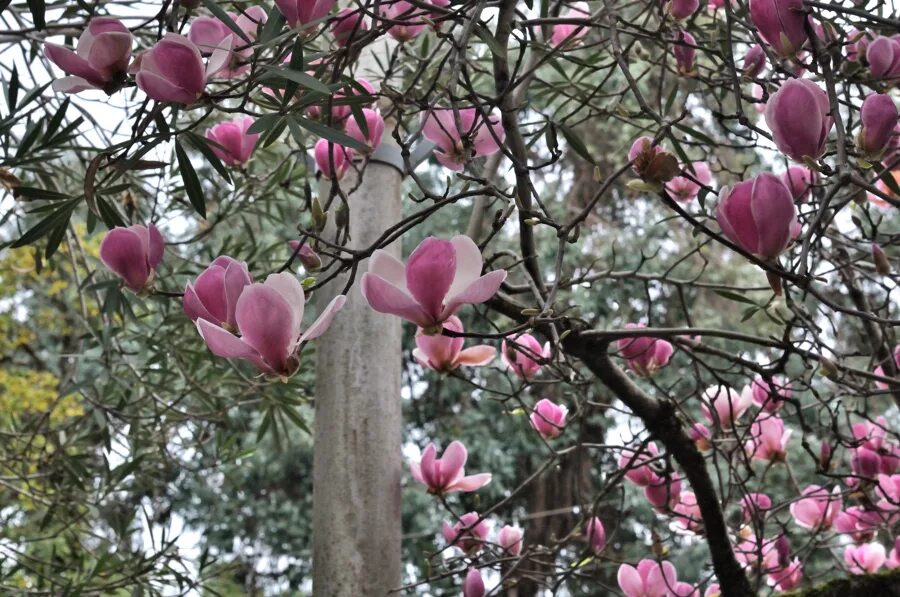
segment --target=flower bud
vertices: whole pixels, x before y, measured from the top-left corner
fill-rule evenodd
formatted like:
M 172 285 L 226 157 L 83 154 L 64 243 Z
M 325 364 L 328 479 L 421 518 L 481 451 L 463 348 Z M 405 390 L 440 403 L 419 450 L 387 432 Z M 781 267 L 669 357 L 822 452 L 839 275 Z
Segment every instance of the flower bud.
M 860 113 L 861 129 L 857 137 L 857 145 L 864 156 L 876 159 L 881 156 L 891 143 L 900 116 L 892 98 L 885 94 L 870 94 L 864 101 Z
M 322 266 L 322 260 L 316 252 L 310 245 L 305 243 L 301 246 L 300 241 L 292 240 L 287 242 L 292 251 L 303 266 L 306 271 L 312 273 L 319 271 Z
M 632 170 L 644 181 L 650 183 L 664 183 L 673 179 L 678 173 L 678 162 L 676 158 L 661 147 L 655 144 L 650 137 L 640 137 L 632 145 L 627 156 L 632 163 Z
M 883 249 L 877 243 L 872 243 L 871 248 L 873 260 L 877 273 L 884 276 L 890 275 L 891 271 L 891 265 Z
M 336 3 L 336 0 L 275 0 L 275 4 L 291 28 L 298 29 L 302 29 L 308 24 L 322 20 L 328 15 Z
M 750 16 L 759 33 L 778 55 L 785 57 L 793 56 L 804 44 L 809 39 L 805 28 L 806 17 L 802 0 L 750 0 Z
M 775 175 L 764 173 L 751 180 L 739 183 L 730 189 L 723 189 L 721 198 L 716 209 L 716 218 L 725 236 L 744 250 L 758 256 L 762 259 L 773 259 L 786 249 L 791 240 L 796 216 L 794 203 L 789 190 Z
M 325 178 L 336 180 L 342 178 L 350 166 L 352 157 L 352 150 L 333 143 L 325 139 L 321 139 L 315 144 L 314 151 L 315 161 L 318 169 Z
M 803 162 L 807 159 L 817 159 L 824 154 L 828 135 L 833 125 L 827 93 L 812 81 L 799 79 L 789 79 L 770 97 L 765 110 L 765 120 L 772 133 L 774 142 L 781 152 L 798 162 Z
M 516 526 L 506 525 L 500 531 L 497 540 L 498 545 L 508 554 L 512 556 L 518 556 L 521 552 L 523 545 L 523 530 Z
M 807 167 L 799 165 L 792 165 L 780 177 L 782 181 L 789 190 L 795 203 L 800 203 L 807 200 L 811 192 L 813 186 L 818 183 L 818 172 Z
M 368 24 L 363 15 L 360 11 L 348 8 L 343 8 L 338 14 L 331 28 L 332 33 L 338 46 L 343 47 L 347 45 L 351 40 L 358 39 L 369 29 Z
M 44 43 L 44 50 L 46 57 L 69 75 L 53 82 L 53 90 L 67 93 L 74 93 L 88 89 L 101 89 L 109 93 L 118 89 L 124 81 L 132 51 L 132 33 L 116 18 L 98 17 L 90 20 L 79 38 L 75 51 L 52 43 Z
M 114 228 L 107 233 L 101 242 L 99 253 L 100 258 L 106 267 L 120 277 L 128 288 L 135 292 L 140 292 L 146 289 L 152 281 L 156 268 L 163 259 L 164 240 L 158 229 L 152 224 L 148 227 L 138 225 Z
M 605 529 L 599 517 L 593 517 L 588 520 L 585 526 L 585 533 L 592 549 L 595 554 L 599 554 L 606 548 L 606 536 Z
M 567 49 L 577 46 L 582 38 L 588 34 L 589 28 L 575 24 L 561 23 L 553 26 L 553 29 L 550 43 L 552 47 Z M 560 17 L 586 20 L 590 18 L 590 9 L 586 2 L 576 2 L 564 12 L 560 14 Z
M 136 85 L 152 99 L 163 102 L 169 102 L 189 105 L 195 103 L 203 92 L 207 82 L 207 73 L 199 49 L 185 37 L 168 32 L 165 37 L 148 50 L 140 54 L 130 68 L 135 75 Z
M 694 74 L 695 59 L 696 49 L 695 51 L 696 42 L 695 38 L 690 33 L 683 31 L 679 31 L 673 49 L 673 53 L 676 59 L 677 67 L 679 73 L 685 76 L 690 76 Z
M 867 45 L 866 50 L 866 57 L 872 77 L 877 80 L 891 81 L 900 77 L 900 40 L 890 37 L 878 36 Z
M 536 405 L 530 417 L 531 426 L 545 439 L 552 439 L 561 435 L 566 424 L 567 408 L 564 406 L 559 406 L 547 399 L 542 399 Z
M 369 146 L 373 150 L 378 148 L 381 143 L 384 134 L 385 124 L 384 119 L 378 111 L 366 108 L 362 110 L 366 126 L 366 132 L 365 134 L 354 116 L 349 117 L 345 126 L 345 132 L 351 137 L 360 142 Z
M 696 12 L 700 5 L 700 0 L 670 0 L 668 11 L 674 19 L 680 21 L 688 18 Z
M 742 73 L 744 77 L 751 79 L 758 77 L 766 66 L 766 54 L 759 44 L 752 46 L 745 56 L 742 69 Z
M 463 590 L 463 597 L 484 597 L 486 590 L 483 579 L 479 571 L 475 568 L 470 568 L 465 578 Z
M 249 133 L 248 130 L 255 121 L 252 117 L 239 117 L 234 120 L 220 123 L 207 130 L 206 137 L 211 141 L 210 148 L 217 157 L 225 164 L 233 167 L 242 166 L 248 162 L 260 137 L 259 133 Z

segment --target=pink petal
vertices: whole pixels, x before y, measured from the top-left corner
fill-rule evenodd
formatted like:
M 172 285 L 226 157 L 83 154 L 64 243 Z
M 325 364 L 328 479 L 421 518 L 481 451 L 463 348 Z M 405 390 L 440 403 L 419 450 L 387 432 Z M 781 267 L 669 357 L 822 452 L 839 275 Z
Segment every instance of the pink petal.
M 492 477 L 491 473 L 482 473 L 480 474 L 472 475 L 463 477 L 453 482 L 447 489 L 449 491 L 472 492 L 482 487 L 491 481 Z
M 503 270 L 495 270 L 477 279 L 459 294 L 450 298 L 445 308 L 442 316 L 453 314 L 462 304 L 480 304 L 490 299 L 496 294 L 507 275 L 507 272 Z
M 226 297 L 224 291 L 225 270 L 219 267 L 210 267 L 203 271 L 190 286 L 193 293 L 201 304 L 205 312 L 212 317 L 204 317 L 202 311 L 194 308 L 193 301 L 189 299 L 186 291 L 184 305 L 187 313 L 190 304 L 194 312 L 200 317 L 218 325 L 229 322 L 229 311 Z M 192 312 L 188 314 L 192 319 L 196 319 Z
M 378 249 L 372 255 L 369 261 L 368 271 L 382 278 L 399 289 L 406 290 L 406 275 L 405 270 L 406 266 L 400 261 L 384 250 Z
M 274 373 L 272 369 L 262 358 L 259 353 L 240 339 L 222 328 L 200 318 L 196 323 L 198 331 L 212 353 L 223 358 L 237 358 L 247 360 L 254 364 L 260 370 L 267 373 Z
M 442 476 L 446 479 L 452 479 L 458 476 L 464 468 L 467 458 L 467 452 L 463 444 L 458 441 L 453 441 L 445 450 L 441 458 L 441 462 Z
M 617 579 L 620 588 L 627 597 L 644 597 L 643 585 L 643 581 L 637 570 L 633 567 L 627 564 L 623 564 L 618 568 Z
M 86 60 L 71 50 L 62 46 L 50 43 L 44 43 L 44 52 L 48 59 L 59 67 L 67 74 L 82 78 L 95 85 L 101 86 L 104 82 L 102 74 L 92 68 Z
M 80 77 L 72 76 L 68 76 L 54 80 L 52 85 L 53 91 L 64 93 L 77 93 L 81 91 L 92 89 L 99 89 L 99 87 Z
M 421 327 L 429 327 L 435 322 L 424 311 L 416 301 L 405 292 L 379 276 L 368 271 L 361 278 L 361 292 L 371 308 L 381 313 L 396 315 Z
M 465 235 L 457 235 L 450 240 L 455 251 L 456 261 L 456 272 L 447 296 L 451 298 L 465 290 L 476 280 L 480 277 L 483 265 L 483 260 L 481 252 L 476 243 L 469 237 Z
M 477 366 L 481 366 L 486 365 L 494 359 L 496 352 L 494 347 L 486 345 L 479 345 L 461 351 L 455 361 L 458 365 Z
M 321 314 L 299 339 L 302 342 L 313 340 L 319 337 L 327 331 L 336 315 L 344 306 L 346 302 L 346 295 L 338 295 L 332 299 Z
M 141 290 L 146 284 L 150 276 L 145 245 L 140 235 L 130 229 L 122 227 L 117 227 L 108 232 L 101 243 L 99 252 L 102 262 L 112 271 L 121 277 L 129 288 L 136 291 Z
M 305 308 L 305 295 L 301 284 L 297 278 L 293 274 L 286 272 L 270 274 L 265 280 L 264 285 L 273 289 L 282 297 L 291 310 L 294 325 L 291 329 L 291 336 L 296 344 L 301 335 L 302 321 Z
M 438 477 L 435 464 L 436 460 L 436 449 L 433 443 L 429 443 L 423 452 L 419 465 L 422 478 L 426 485 L 431 489 L 441 489 L 439 486 L 441 480 Z
M 225 265 L 223 283 L 226 306 L 226 320 L 232 325 L 236 325 L 235 316 L 236 305 L 241 294 L 244 288 L 253 282 L 245 263 L 232 260 Z
M 181 103 L 186 105 L 194 103 L 197 99 L 197 95 L 183 89 L 174 85 L 167 80 L 154 73 L 141 71 L 136 74 L 135 80 L 138 87 L 146 93 L 148 97 L 157 101 Z
M 109 32 L 101 34 L 95 41 L 86 57 L 89 65 L 94 69 L 109 78 L 126 70 L 131 53 L 132 39 L 131 33 L 127 32 Z
M 281 372 L 286 371 L 286 365 L 295 341 L 293 331 L 296 326 L 294 319 L 294 311 L 281 294 L 273 288 L 264 284 L 256 283 L 244 289 L 237 303 L 236 312 L 236 320 L 241 333 L 243 342 L 255 349 L 272 369 Z
M 409 257 L 406 268 L 406 284 L 410 293 L 435 322 L 439 320 L 445 298 L 452 284 L 456 271 L 456 255 L 452 242 L 430 237 L 421 242 Z
M 196 291 L 192 283 L 188 282 L 185 288 L 182 301 L 183 310 L 188 317 L 193 321 L 200 319 L 204 319 L 213 323 L 219 324 L 223 321 L 210 313 L 198 296 Z

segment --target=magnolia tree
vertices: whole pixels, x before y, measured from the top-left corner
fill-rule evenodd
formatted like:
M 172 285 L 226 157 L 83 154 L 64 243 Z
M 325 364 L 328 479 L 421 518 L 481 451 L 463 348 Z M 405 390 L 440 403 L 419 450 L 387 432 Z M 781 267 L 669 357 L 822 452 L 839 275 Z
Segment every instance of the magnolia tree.
M 797 591 L 820 595 L 895 595 L 900 585 L 900 394 L 896 253 L 900 244 L 900 140 L 895 95 L 900 76 L 900 23 L 890 2 L 792 0 L 628 2 L 333 1 L 106 3 L 62 5 L 3 3 L 2 206 L 2 434 L 2 592 L 49 594 L 311 592 L 321 596 L 373 594 L 739 596 Z M 355 439 L 336 445 L 316 399 L 364 370 L 373 382 L 329 411 Z M 404 404 L 404 437 L 368 442 L 370 429 Z M 342 318 L 403 330 L 402 352 L 383 334 L 341 325 Z M 353 487 L 332 486 L 309 519 L 310 496 L 349 470 Z M 381 369 L 400 380 L 403 388 L 375 383 Z M 361 360 L 342 359 L 361 342 L 368 348 Z M 381 568 L 387 572 L 361 580 L 355 571 Z M 384 181 L 403 175 L 403 196 Z M 312 561 L 329 580 L 309 580 Z M 366 475 L 352 468 L 372 455 Z

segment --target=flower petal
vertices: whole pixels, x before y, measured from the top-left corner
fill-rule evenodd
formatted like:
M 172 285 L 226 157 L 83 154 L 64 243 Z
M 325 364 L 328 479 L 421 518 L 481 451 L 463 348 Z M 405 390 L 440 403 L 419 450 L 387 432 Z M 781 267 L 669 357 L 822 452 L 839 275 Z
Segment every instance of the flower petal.
M 287 360 L 296 341 L 292 331 L 297 328 L 294 319 L 294 311 L 282 295 L 274 288 L 260 283 L 256 283 L 244 289 L 237 303 L 236 312 L 236 320 L 244 342 L 256 350 L 271 368 L 279 372 L 286 370 Z
M 247 360 L 254 364 L 257 368 L 266 373 L 275 373 L 262 358 L 260 354 L 241 339 L 228 332 L 222 328 L 203 319 L 199 319 L 196 323 L 198 331 L 212 353 L 223 358 L 237 358 Z
M 461 351 L 455 361 L 456 365 L 477 366 L 482 366 L 486 365 L 492 361 L 496 354 L 496 350 L 493 346 L 485 345 L 478 345 Z
M 450 240 L 455 251 L 456 259 L 456 272 L 447 296 L 451 298 L 468 288 L 474 281 L 480 277 L 483 265 L 483 260 L 481 252 L 476 243 L 469 237 L 465 235 L 457 235 Z
M 398 316 L 421 327 L 429 327 L 435 323 L 416 301 L 404 291 L 375 274 L 368 272 L 361 277 L 361 292 L 371 308 L 379 312 Z
M 445 298 L 453 282 L 456 272 L 456 252 L 452 242 L 430 237 L 422 241 L 409 257 L 406 268 L 406 285 L 410 293 L 425 311 L 435 320 L 440 316 Z
M 452 315 L 462 304 L 479 304 L 488 300 L 494 296 L 507 276 L 507 272 L 503 270 L 495 270 L 477 279 L 458 295 L 454 296 L 449 299 L 441 317 Z
M 344 306 L 346 302 L 346 295 L 338 295 L 332 299 L 323 311 L 319 316 L 300 338 L 301 342 L 313 340 L 319 337 L 327 331 L 336 315 Z

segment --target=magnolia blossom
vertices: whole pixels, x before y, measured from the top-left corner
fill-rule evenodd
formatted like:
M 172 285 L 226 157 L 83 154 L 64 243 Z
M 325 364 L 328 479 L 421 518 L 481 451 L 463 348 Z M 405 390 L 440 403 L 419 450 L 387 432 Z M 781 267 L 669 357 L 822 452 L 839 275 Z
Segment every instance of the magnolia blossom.
M 595 554 L 599 554 L 606 548 L 606 532 L 601 520 L 597 517 L 592 517 L 585 523 L 585 533 L 592 550 Z
M 771 413 L 775 412 L 783 406 L 785 400 L 791 398 L 792 394 L 791 384 L 784 377 L 776 375 L 769 380 L 764 379 L 760 375 L 756 377 L 751 384 L 751 392 L 753 403 L 764 411 Z
M 388 0 L 380 5 L 380 13 L 388 25 L 387 33 L 399 41 L 404 42 L 416 37 L 424 31 L 428 25 L 425 19 L 433 21 L 442 15 L 439 11 L 431 11 L 425 10 L 405 0 Z M 430 5 L 439 8 L 446 8 L 450 5 L 450 0 L 431 0 Z
M 751 406 L 752 398 L 748 392 L 739 393 L 733 389 L 722 386 L 714 386 L 709 388 L 704 392 L 700 407 L 702 414 L 711 424 L 719 426 L 724 429 L 730 429 L 735 421 Z
M 445 521 L 442 527 L 442 535 L 447 543 L 458 547 L 468 554 L 479 550 L 486 541 L 490 530 L 490 525 L 486 520 L 482 520 L 480 515 L 476 512 L 469 512 L 461 516 L 459 520 L 452 526 Z
M 275 4 L 284 17 L 290 27 L 296 29 L 303 29 L 308 25 L 322 20 L 328 15 L 336 3 L 336 0 L 275 0 Z
M 658 448 L 654 442 L 649 442 L 646 447 L 646 451 L 632 452 L 623 452 L 620 457 L 618 463 L 619 468 L 625 471 L 624 476 L 626 479 L 638 486 L 645 487 L 658 482 L 661 476 L 654 470 L 653 463 L 659 456 Z
M 878 571 L 885 563 L 887 556 L 884 546 L 878 543 L 870 543 L 861 545 L 851 545 L 846 547 L 844 553 L 844 561 L 847 566 L 848 570 L 851 574 L 872 574 Z
M 712 448 L 712 434 L 708 427 L 701 423 L 693 423 L 688 431 L 691 438 L 695 444 L 698 450 L 699 450 L 704 452 Z
M 483 303 L 495 295 L 507 274 L 504 270 L 493 271 L 481 277 L 482 257 L 477 245 L 468 236 L 458 235 L 448 241 L 430 237 L 422 241 L 404 264 L 383 250 L 375 250 L 369 262 L 369 270 L 362 276 L 361 291 L 369 306 L 379 312 L 395 315 L 414 323 L 429 333 L 438 333 L 442 328 L 443 322 L 450 318 L 462 305 Z
M 435 157 L 441 164 L 453 171 L 461 171 L 465 163 L 471 158 L 491 155 L 499 151 L 505 138 L 505 131 L 501 124 L 499 113 L 483 115 L 478 108 L 453 109 L 437 108 L 430 111 L 424 119 L 422 133 L 426 139 L 436 144 Z
M 219 256 L 192 282 L 187 283 L 183 296 L 183 311 L 194 323 L 199 319 L 203 319 L 230 332 L 235 332 L 238 328 L 235 314 L 238 300 L 245 288 L 254 282 L 248 270 L 246 263 L 236 260 L 228 256 Z
M 870 72 L 874 79 L 891 81 L 900 78 L 900 40 L 893 37 L 878 36 L 868 43 L 865 49 L 865 53 Z
M 64 71 L 68 76 L 55 80 L 52 85 L 54 90 L 66 93 L 74 93 L 88 89 L 101 89 L 109 93 L 115 91 L 123 82 L 131 56 L 133 39 L 129 30 L 118 19 L 106 17 L 95 17 L 90 20 L 78 40 L 75 51 L 59 45 L 47 42 L 44 45 L 44 52 L 48 59 Z
M 802 491 L 801 498 L 790 505 L 790 511 L 796 524 L 804 528 L 814 530 L 831 528 L 835 518 L 842 508 L 842 499 L 840 490 L 837 486 L 831 491 L 817 485 L 809 485 Z
M 560 23 L 553 26 L 552 34 L 550 42 L 551 46 L 564 49 L 577 46 L 581 39 L 588 34 L 590 28 L 575 24 Z M 579 19 L 590 20 L 590 8 L 586 2 L 580 1 L 574 3 L 568 7 L 566 11 L 560 13 L 560 17 L 570 19 Z
M 675 586 L 677 582 L 677 573 L 675 567 L 668 561 L 659 562 L 645 558 L 639 562 L 636 568 L 628 564 L 623 564 L 618 568 L 617 579 L 620 588 L 627 597 L 666 597 Z
M 165 241 L 155 225 L 136 225 L 129 227 L 117 227 L 107 232 L 100 244 L 99 257 L 105 266 L 120 277 L 128 288 L 135 292 L 143 291 L 152 283 L 156 268 L 162 262 Z
M 677 475 L 668 475 L 666 476 L 657 476 L 653 482 L 644 488 L 645 497 L 652 506 L 660 511 L 665 511 L 675 506 L 680 500 L 682 485 L 681 477 Z
M 558 437 L 562 432 L 566 424 L 567 408 L 564 406 L 559 406 L 547 399 L 542 399 L 535 406 L 534 410 L 530 416 L 530 422 L 532 427 L 545 439 L 552 439 Z
M 872 540 L 880 526 L 886 523 L 888 517 L 877 510 L 868 510 L 858 506 L 852 506 L 837 514 L 833 524 L 834 530 L 841 534 L 850 535 L 855 543 L 863 543 Z
M 735 556 L 738 562 L 744 566 L 754 568 L 763 572 L 771 572 L 779 569 L 779 556 L 777 548 L 777 540 L 768 539 L 759 536 L 745 526 L 744 531 L 749 531 L 745 538 L 735 546 Z
M 488 345 L 479 345 L 463 350 L 464 338 L 460 337 L 452 337 L 440 334 L 434 335 L 427 334 L 419 327 L 415 339 L 417 347 L 413 351 L 413 356 L 420 365 L 443 373 L 450 372 L 463 365 L 470 366 L 482 366 L 488 364 L 494 357 L 496 352 L 495 348 Z M 458 317 L 452 316 L 443 323 L 443 329 L 461 333 L 465 330 Z
M 201 16 L 193 19 L 188 35 L 188 39 L 197 46 L 202 55 L 210 55 L 220 48 L 226 49 L 230 52 L 223 68 L 215 73 L 210 73 L 226 78 L 238 76 L 248 71 L 250 67 L 248 63 L 254 52 L 248 42 L 234 33 L 229 26 L 217 18 Z M 234 13 L 227 13 L 232 20 L 251 42 L 256 40 L 257 33 L 260 26 L 266 23 L 268 15 L 265 9 L 260 6 L 252 6 L 240 14 Z
M 700 0 L 667 0 L 668 2 L 667 10 L 675 20 L 682 20 L 686 19 L 696 12 L 700 5 Z
M 881 499 L 878 505 L 883 510 L 889 511 L 892 510 L 900 510 L 900 475 L 896 474 L 892 475 L 880 474 L 877 481 L 875 492 Z
M 702 515 L 695 494 L 689 491 L 685 491 L 680 494 L 678 502 L 672 507 L 673 513 L 673 518 L 676 525 L 691 533 L 702 534 L 704 528 Z
M 307 112 L 311 118 L 326 121 L 331 120 L 330 124 L 337 126 L 347 122 L 353 111 L 347 100 L 352 99 L 362 108 L 369 106 L 376 100 L 375 96 L 377 91 L 371 83 L 364 79 L 357 79 L 352 83 L 348 83 L 343 91 L 334 92 L 329 106 L 328 98 L 323 99 L 321 103 L 311 105 L 307 108 Z
M 325 139 L 319 139 L 314 146 L 314 158 L 318 170 L 325 178 L 336 180 L 341 179 L 350 167 L 352 160 L 353 153 L 351 149 L 345 147 L 331 142 Z
M 632 170 L 644 181 L 653 184 L 664 183 L 673 179 L 678 174 L 678 163 L 675 157 L 666 151 L 649 137 L 644 136 L 635 140 L 629 150 L 628 158 L 632 165 Z
M 467 452 L 465 447 L 460 441 L 452 441 L 444 452 L 442 458 L 437 458 L 434 444 L 430 443 L 426 446 L 419 463 L 411 463 L 410 468 L 411 474 L 416 481 L 427 486 L 429 493 L 439 495 L 454 492 L 472 492 L 488 484 L 493 476 L 489 473 L 484 473 L 466 476 L 464 468 L 467 458 Z
M 211 142 L 210 147 L 214 154 L 225 164 L 233 167 L 242 166 L 248 162 L 260 137 L 259 133 L 249 133 L 248 130 L 255 121 L 252 117 L 239 117 L 234 120 L 220 123 L 207 130 L 206 136 Z
M 781 152 L 798 162 L 804 162 L 806 158 L 816 160 L 824 154 L 828 135 L 834 123 L 827 95 L 824 89 L 811 81 L 803 79 L 789 79 L 783 83 L 779 89 L 771 95 L 766 105 L 765 118 L 776 145 Z
M 300 241 L 293 240 L 288 242 L 290 248 L 293 253 L 307 272 L 313 273 L 319 271 L 322 267 L 322 260 L 318 254 L 309 244 L 305 243 L 301 245 Z
M 883 416 L 878 416 L 873 423 L 868 421 L 853 424 L 851 428 L 853 437 L 859 443 L 851 452 L 851 468 L 853 472 L 862 476 L 873 478 L 880 473 L 887 474 L 892 474 L 900 470 L 900 445 L 888 439 L 887 431 L 890 427 L 887 421 Z M 895 360 L 900 355 L 900 351 L 895 350 Z
M 501 345 L 501 358 L 506 367 L 523 379 L 531 380 L 539 373 L 542 367 L 542 361 L 548 360 L 552 355 L 549 341 L 542 346 L 540 342 L 532 335 L 525 333 L 520 333 L 509 337 L 508 342 L 505 338 Z
M 742 72 L 743 76 L 752 79 L 758 77 L 765 68 L 767 59 L 765 52 L 760 45 L 754 44 L 745 55 L 742 68 Z
M 769 173 L 764 173 L 751 180 L 740 182 L 730 189 L 724 188 L 720 193 L 721 198 L 716 208 L 716 218 L 725 236 L 742 249 L 763 259 L 773 259 L 785 250 L 796 232 L 796 213 L 791 193 L 777 177 Z
M 777 591 L 783 592 L 792 590 L 798 587 L 802 582 L 804 573 L 803 566 L 799 559 L 795 558 L 784 566 L 772 571 L 768 572 L 767 582 Z
M 499 532 L 497 538 L 497 544 L 509 555 L 514 556 L 518 556 L 521 552 L 523 545 L 523 539 L 524 531 L 518 526 L 505 525 Z
M 694 69 L 695 65 L 696 45 L 696 40 L 693 35 L 685 31 L 679 31 L 676 37 L 676 42 L 673 46 L 673 54 L 676 60 L 677 69 L 679 73 L 685 76 L 692 76 L 696 74 Z
M 786 57 L 791 56 L 804 45 L 808 38 L 806 27 L 806 16 L 802 0 L 750 0 L 750 17 L 758 32 L 777 54 Z
M 774 462 L 783 462 L 786 457 L 786 449 L 792 430 L 786 428 L 783 420 L 775 415 L 761 414 L 750 426 L 750 439 L 745 445 L 746 452 L 752 459 Z
M 353 40 L 361 37 L 369 28 L 368 23 L 363 13 L 357 9 L 345 8 L 339 11 L 331 28 L 332 34 L 338 46 L 343 47 Z
M 348 135 L 361 143 L 367 145 L 373 150 L 378 148 L 382 142 L 385 126 L 384 120 L 380 112 L 365 107 L 362 111 L 366 127 L 366 132 L 364 132 L 360 125 L 354 117 L 348 118 L 345 125 L 345 131 Z
M 651 375 L 660 368 L 666 366 L 674 351 L 672 344 L 668 341 L 646 336 L 620 338 L 617 342 L 617 346 L 620 356 L 626 360 L 629 368 L 640 376 L 646 377 Z M 637 329 L 647 327 L 643 324 L 629 323 L 625 325 L 625 329 Z
M 476 568 L 470 568 L 467 573 L 464 583 L 463 590 L 463 597 L 483 597 L 485 594 L 485 587 L 484 582 L 480 573 Z
M 201 96 L 206 86 L 208 75 L 219 71 L 229 58 L 231 45 L 230 38 L 214 51 L 208 65 L 204 66 L 200 50 L 188 38 L 172 33 L 167 33 L 165 37 L 148 50 L 139 54 L 129 69 L 134 75 L 137 86 L 152 99 L 163 102 L 170 102 L 188 105 L 195 103 Z
M 741 503 L 742 519 L 746 522 L 755 519 L 761 519 L 768 510 L 770 510 L 773 504 L 771 499 L 768 495 L 760 493 L 747 493 L 741 497 Z
M 900 535 L 895 540 L 893 549 L 889 552 L 888 558 L 885 564 L 889 569 L 893 569 L 900 568 Z
M 703 186 L 711 186 L 713 179 L 708 163 L 701 161 L 691 163 L 690 168 L 686 166 L 681 167 L 685 175 L 677 176 L 666 183 L 665 187 L 669 194 L 676 200 L 682 202 L 687 202 L 696 198 Z
M 791 165 L 780 177 L 781 180 L 791 193 L 795 203 L 800 203 L 807 200 L 812 190 L 812 187 L 818 184 L 818 172 L 807 167 L 799 165 Z
M 326 332 L 334 317 L 343 307 L 346 299 L 344 295 L 336 296 L 327 306 L 316 320 L 306 331 L 302 332 L 302 320 L 305 303 L 305 295 L 299 280 L 291 274 L 286 272 L 268 275 L 264 283 L 254 283 L 243 288 L 235 304 L 234 319 L 239 336 L 222 326 L 200 317 L 195 323 L 201 336 L 213 354 L 225 358 L 235 358 L 247 360 L 264 373 L 289 377 L 300 365 L 296 353 L 302 343 L 319 337 Z
M 857 139 L 857 144 L 863 154 L 871 158 L 877 158 L 881 156 L 890 144 L 900 117 L 894 101 L 889 95 L 873 93 L 866 97 L 862 105 L 860 112 L 861 129 Z

